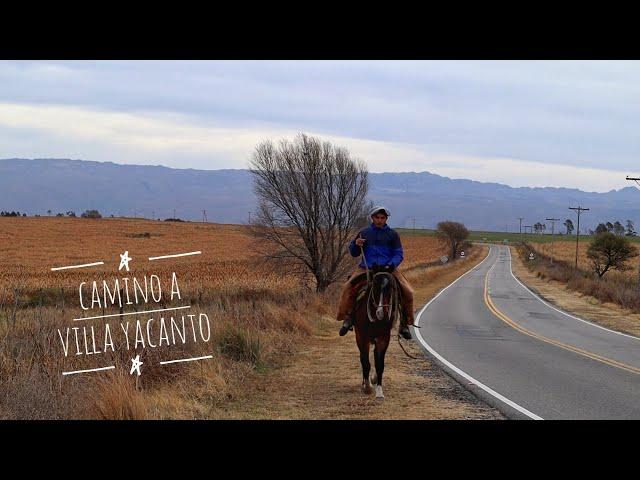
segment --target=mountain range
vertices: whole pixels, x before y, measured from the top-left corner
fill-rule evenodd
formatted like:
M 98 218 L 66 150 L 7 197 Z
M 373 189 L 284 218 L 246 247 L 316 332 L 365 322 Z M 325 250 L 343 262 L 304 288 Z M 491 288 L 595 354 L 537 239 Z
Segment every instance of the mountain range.
M 12 159 L 0 159 L 0 210 L 25 212 L 29 215 L 52 215 L 74 211 L 78 214 L 88 209 L 96 209 L 104 215 L 166 219 L 175 216 L 185 220 L 202 221 L 204 209 L 208 222 L 245 223 L 256 206 L 250 171 L 240 169 L 206 170 L 168 168 L 163 166 L 117 164 L 112 162 L 60 159 Z M 600 222 L 630 219 L 640 227 L 640 190 L 632 186 L 603 193 L 582 191 L 577 189 L 546 187 L 542 188 L 512 187 L 501 184 L 449 178 L 427 172 L 371 173 L 369 197 L 375 204 L 383 204 L 391 211 L 390 226 L 402 227 L 433 228 L 441 219 L 460 221 L 472 230 L 519 231 L 518 217 L 524 217 L 523 225 L 532 225 L 537 222 L 549 224 L 545 218 L 560 218 L 556 230 L 567 217 L 575 220 L 576 214 L 567 207 L 581 205 L 591 209 L 581 215 L 581 231 L 594 228 Z

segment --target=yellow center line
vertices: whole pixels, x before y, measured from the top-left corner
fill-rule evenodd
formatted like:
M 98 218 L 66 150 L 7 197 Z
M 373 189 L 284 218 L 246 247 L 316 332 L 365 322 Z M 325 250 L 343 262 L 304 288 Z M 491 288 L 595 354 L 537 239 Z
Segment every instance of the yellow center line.
M 485 303 L 491 312 L 497 317 L 515 329 L 527 335 L 550 344 L 557 346 L 605 364 L 625 370 L 636 374 L 640 374 L 640 368 L 625 364 L 609 358 L 601 356 L 585 350 L 544 336 L 527 329 L 518 324 L 505 314 L 498 309 L 492 301 L 488 291 L 488 283 L 489 275 L 493 267 L 488 270 L 485 277 L 484 294 Z

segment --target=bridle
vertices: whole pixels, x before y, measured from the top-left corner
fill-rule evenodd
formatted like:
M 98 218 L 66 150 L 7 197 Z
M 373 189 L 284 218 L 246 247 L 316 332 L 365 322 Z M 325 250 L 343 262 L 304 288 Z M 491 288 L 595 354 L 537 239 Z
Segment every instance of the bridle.
M 369 321 L 373 323 L 386 320 L 391 322 L 394 318 L 398 311 L 399 303 L 399 290 L 394 276 L 388 272 L 379 272 L 374 273 L 368 288 L 369 292 L 367 298 L 367 314 Z M 391 287 L 391 292 L 389 296 L 388 303 L 384 303 L 384 290 Z M 380 281 L 380 288 L 379 295 L 377 295 L 374 286 Z

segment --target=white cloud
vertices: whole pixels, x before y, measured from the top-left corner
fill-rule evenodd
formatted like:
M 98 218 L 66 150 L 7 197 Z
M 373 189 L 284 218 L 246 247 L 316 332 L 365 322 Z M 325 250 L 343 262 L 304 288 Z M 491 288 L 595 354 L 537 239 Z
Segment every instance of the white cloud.
M 201 152 L 210 152 L 211 135 L 218 140 L 215 151 L 229 156 L 238 150 L 230 132 L 273 132 L 312 131 L 330 135 L 410 146 L 420 144 L 428 154 L 517 159 L 562 166 L 623 169 L 635 167 L 640 149 L 640 140 L 634 129 L 640 120 L 640 62 L 564 61 L 147 61 L 103 61 L 37 62 L 0 62 L 0 102 L 8 105 L 70 107 L 123 115 L 114 117 L 115 127 L 103 116 L 101 125 L 84 122 L 80 128 L 69 122 L 67 134 L 52 133 L 49 144 L 29 145 L 19 131 L 12 137 L 7 129 L 2 138 L 17 152 L 32 148 L 53 155 L 47 148 L 70 149 L 83 157 L 125 159 L 142 149 L 157 162 L 202 166 Z M 99 150 L 92 148 L 90 139 L 104 134 L 90 131 L 94 127 L 114 137 Z M 168 132 L 156 122 L 165 118 L 173 129 L 190 122 L 189 131 Z M 227 157 L 214 157 L 213 166 L 230 162 Z M 146 131 L 144 139 L 135 132 L 138 126 Z M 140 125 L 143 120 L 152 118 L 156 123 Z M 125 119 L 130 113 L 136 121 Z M 230 144 L 226 151 L 220 143 Z
M 270 125 L 239 128 L 203 126 L 186 115 L 171 113 L 122 113 L 59 105 L 32 105 L 0 103 L 0 137 L 3 141 L 2 157 L 16 156 L 77 158 L 135 164 L 162 164 L 175 167 L 210 168 L 246 168 L 251 153 L 258 142 L 267 139 L 292 138 L 297 132 L 291 129 Z M 395 171 L 427 171 L 449 177 L 507 184 L 513 186 L 546 186 L 567 187 L 600 192 L 628 186 L 624 178 L 629 172 L 535 162 L 515 159 L 445 153 L 428 145 L 410 144 L 368 140 L 309 131 L 308 132 L 349 148 L 354 155 L 364 160 L 372 172 Z M 37 137 L 38 141 L 27 145 L 16 132 Z

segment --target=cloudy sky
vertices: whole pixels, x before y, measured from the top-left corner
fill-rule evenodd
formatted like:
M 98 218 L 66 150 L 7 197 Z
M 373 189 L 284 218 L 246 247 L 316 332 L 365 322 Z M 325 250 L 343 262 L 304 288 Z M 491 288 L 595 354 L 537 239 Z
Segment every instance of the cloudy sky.
M 263 139 L 291 138 L 300 130 L 347 147 L 368 164 L 371 171 L 427 171 L 451 177 L 504 183 L 514 186 L 565 186 L 600 192 L 631 185 L 623 177 L 640 174 L 640 135 L 635 129 L 640 123 L 640 61 L 525 61 L 199 61 L 43 62 L 0 62 L 0 158 L 66 158 L 204 169 L 245 168 L 254 146 Z

